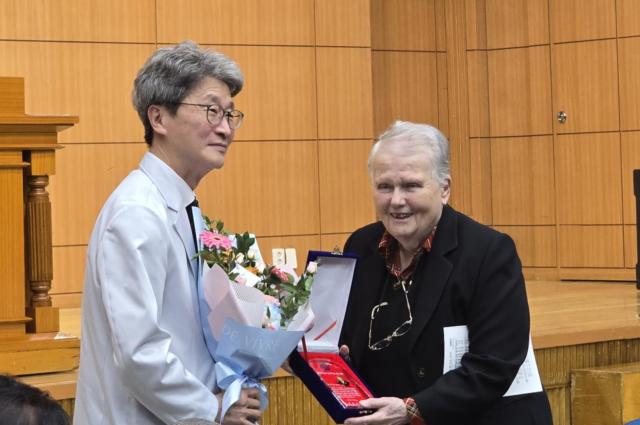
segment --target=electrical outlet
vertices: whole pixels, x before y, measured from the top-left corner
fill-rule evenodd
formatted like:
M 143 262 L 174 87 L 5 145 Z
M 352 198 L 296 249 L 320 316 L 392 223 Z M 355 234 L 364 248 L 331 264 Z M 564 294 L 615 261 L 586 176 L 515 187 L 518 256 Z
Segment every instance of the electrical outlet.
M 272 251 L 272 264 L 280 267 L 285 265 L 286 264 L 286 260 L 285 251 L 283 248 L 273 248 Z
M 294 248 L 286 248 L 285 251 L 285 257 L 286 265 L 292 268 L 292 269 L 296 269 L 297 267 L 297 258 L 296 249 Z

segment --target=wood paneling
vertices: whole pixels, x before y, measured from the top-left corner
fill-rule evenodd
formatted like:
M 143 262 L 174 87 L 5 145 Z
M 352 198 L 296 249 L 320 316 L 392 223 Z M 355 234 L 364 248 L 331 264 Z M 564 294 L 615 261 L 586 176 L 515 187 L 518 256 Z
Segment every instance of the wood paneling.
M 372 48 L 378 50 L 409 50 L 436 51 L 436 26 L 444 23 L 435 21 L 435 0 L 371 0 L 371 20 Z
M 274 264 L 272 253 L 272 248 L 296 248 L 297 265 L 296 274 L 300 274 L 305 270 L 307 257 L 310 250 L 319 250 L 321 246 L 319 235 L 306 235 L 304 236 L 263 237 L 257 238 L 260 251 L 263 257 L 264 261 L 270 264 Z M 230 229 L 233 231 L 245 231 L 242 229 Z
M 311 235 L 319 234 L 319 209 L 317 141 L 295 142 L 262 142 L 235 143 L 228 153 L 223 169 L 211 173 L 203 180 L 197 190 L 199 200 L 203 213 L 214 219 L 222 219 L 229 228 L 235 231 L 250 231 L 261 237 L 268 236 Z
M 470 215 L 476 220 L 487 225 L 491 225 L 493 221 L 492 216 L 492 175 L 491 152 L 491 143 L 489 139 L 472 139 L 469 141 L 470 149 L 470 192 L 471 196 Z
M 0 75 L 23 76 L 25 80 L 26 110 L 27 114 L 52 115 L 68 114 L 80 116 L 80 123 L 59 135 L 60 143 L 87 142 L 142 141 L 144 133 L 138 117 L 131 103 L 132 82 L 138 70 L 155 48 L 148 45 L 38 42 L 0 42 L 0 57 L 11 59 L 0 61 Z
M 469 108 L 469 129 L 470 137 L 488 137 L 490 133 L 489 102 L 488 68 L 486 51 L 468 51 L 467 56 Z
M 563 224 L 622 224 L 622 190 L 620 154 L 620 138 L 619 133 L 603 133 L 597 134 L 563 135 L 556 137 L 555 144 L 556 199 L 558 213 L 558 223 Z
M 624 247 L 624 266 L 627 268 L 635 268 L 638 262 L 637 247 L 637 235 L 638 231 L 636 225 L 623 225 Z
M 640 3 L 636 0 L 617 0 L 617 33 L 618 37 L 623 37 L 627 36 L 640 35 Z
M 547 134 L 552 133 L 551 116 L 551 83 L 549 60 L 549 48 L 545 46 L 527 48 L 492 51 L 488 51 L 488 70 L 490 114 L 490 130 L 492 136 L 532 135 Z
M 560 42 L 609 38 L 616 36 L 616 7 L 615 0 L 550 0 L 551 16 L 552 40 L 555 42 Z
M 315 4 L 316 44 L 323 46 L 371 46 L 370 7 L 370 0 L 353 0 L 349 1 L 337 0 L 315 0 Z
M 435 16 L 435 21 L 439 24 L 436 24 L 436 47 L 437 51 L 442 52 L 446 52 L 446 32 L 444 24 L 446 18 L 446 14 L 445 10 L 446 6 L 446 0 L 435 0 L 434 4 Z
M 467 0 L 465 9 L 466 15 L 466 48 L 471 50 L 482 49 L 487 49 L 487 43 L 486 12 L 486 0 Z
M 0 202 L 0 233 L 2 237 L 0 244 L 0 268 L 3 272 L 2 279 L 3 283 L 0 287 L 0 295 L 4 301 L 0 304 L 0 324 L 4 320 L 12 320 L 25 317 L 24 287 L 21 282 L 25 282 L 25 254 L 23 250 L 24 244 L 24 221 L 23 194 L 21 190 L 23 182 L 23 170 L 19 165 L 22 158 L 13 158 L 17 161 L 11 161 L 8 152 L 3 152 L 5 159 L 0 161 L 4 163 L 0 168 L 0 192 L 2 196 L 2 202 Z M 8 163 L 13 163 L 14 167 L 8 168 Z M 22 328 L 22 334 L 24 334 L 24 325 L 19 324 Z
M 134 42 L 155 43 L 155 0 L 141 0 L 133 2 L 126 0 L 94 1 L 78 0 L 32 0 L 28 1 L 14 0 L 4 0 L 2 4 L 2 13 L 0 13 L 0 40 L 36 40 L 118 42 Z
M 633 170 L 640 169 L 640 132 L 623 132 L 621 135 L 622 181 L 623 217 L 624 224 L 636 224 L 636 199 L 634 194 L 633 179 Z
M 58 246 L 53 248 L 53 265 L 54 263 L 53 273 L 52 288 L 50 294 L 54 295 L 63 294 L 81 293 L 83 290 L 84 274 L 86 258 L 87 245 L 79 245 L 77 246 Z
M 64 149 L 57 152 L 57 174 L 51 177 L 50 189 L 52 208 L 52 240 L 54 246 L 87 244 L 96 219 L 102 206 L 110 194 L 127 174 L 136 167 L 146 149 L 146 145 L 142 143 L 132 143 L 128 144 L 79 144 L 69 145 Z
M 309 47 L 230 46 L 214 47 L 225 53 L 238 63 L 245 77 L 245 87 L 235 99 L 236 106 L 246 114 L 241 129 L 237 132 L 235 140 L 288 140 L 315 139 L 317 135 L 316 80 L 314 49 Z
M 623 230 L 621 225 L 613 226 L 570 226 L 560 225 L 559 229 L 558 248 L 558 261 L 560 267 L 571 267 L 582 268 L 595 267 L 602 268 L 607 267 L 620 268 L 624 267 L 624 255 Z
M 552 49 L 552 68 L 554 96 L 554 110 L 553 114 L 556 133 L 564 133 L 618 130 L 619 126 L 618 87 L 616 40 L 597 41 L 554 45 Z M 563 125 L 554 120 L 558 111 L 566 111 L 567 119 Z
M 351 233 L 343 233 L 339 234 L 321 234 L 321 249 L 325 251 L 333 251 L 337 247 L 341 252 L 344 248 L 344 245 Z M 353 229 L 354 231 L 357 229 Z
M 549 43 L 548 12 L 548 0 L 513 0 L 509 1 L 493 0 L 486 0 L 486 14 L 487 48 L 501 48 L 545 44 Z
M 554 179 L 554 163 L 553 140 L 551 136 L 540 136 L 536 137 L 510 138 L 491 139 L 491 170 L 493 217 L 493 225 L 534 224 L 555 224 Z
M 367 160 L 372 144 L 370 140 L 348 140 L 343 141 L 319 141 L 319 181 L 320 203 L 320 225 L 321 233 L 331 233 L 350 232 L 374 220 L 375 215 L 372 200 L 370 179 L 367 167 Z
M 620 129 L 625 130 L 640 129 L 640 78 L 637 77 L 640 75 L 640 38 L 618 39 L 618 56 L 620 100 Z
M 449 132 L 449 123 L 448 92 L 447 83 L 448 75 L 446 53 L 436 53 L 438 89 L 438 127 L 448 138 Z
M 439 127 L 438 94 L 438 78 L 436 53 L 410 52 L 394 52 L 374 51 L 372 55 L 373 69 L 374 127 L 375 134 L 379 134 L 395 120 L 401 120 L 431 124 Z
M 338 139 L 351 138 L 355 139 L 372 138 L 373 124 L 373 112 L 371 62 L 371 50 L 362 48 L 317 48 L 317 54 L 318 132 L 318 139 Z
M 556 226 L 495 226 L 496 229 L 509 235 L 514 239 L 521 262 L 524 267 L 553 267 L 557 265 Z
M 272 45 L 314 45 L 314 0 L 247 0 L 230 3 L 224 0 L 185 0 L 178 2 L 171 0 L 157 0 L 157 37 L 159 43 L 177 43 L 187 39 L 193 39 L 200 43 L 211 44 Z

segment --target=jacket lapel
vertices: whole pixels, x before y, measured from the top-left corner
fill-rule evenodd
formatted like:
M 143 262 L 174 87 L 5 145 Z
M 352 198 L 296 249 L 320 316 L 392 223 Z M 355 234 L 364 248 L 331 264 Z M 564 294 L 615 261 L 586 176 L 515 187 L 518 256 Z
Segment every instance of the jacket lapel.
M 197 275 L 198 261 L 194 257 L 196 253 L 191 228 L 186 210 L 183 207 L 182 211 L 178 211 L 176 223 L 174 224 L 174 228 L 178 234 L 182 242 L 188 259 L 190 263 L 190 268 L 191 272 L 194 277 Z
M 444 256 L 457 247 L 458 242 L 457 227 L 457 217 L 451 207 L 445 206 L 439 223 L 431 252 L 419 263 L 414 280 L 420 287 L 418 291 L 413 314 L 414 322 L 410 334 L 410 346 L 413 347 L 437 307 L 453 267 L 452 263 Z

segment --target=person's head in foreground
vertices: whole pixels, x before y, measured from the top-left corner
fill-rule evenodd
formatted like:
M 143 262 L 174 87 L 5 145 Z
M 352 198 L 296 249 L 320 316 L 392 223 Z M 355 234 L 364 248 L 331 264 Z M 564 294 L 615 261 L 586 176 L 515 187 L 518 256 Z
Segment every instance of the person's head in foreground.
M 48 393 L 19 381 L 10 376 L 0 375 L 0 425 L 71 425 L 70 418 L 56 400 L 50 397 Z

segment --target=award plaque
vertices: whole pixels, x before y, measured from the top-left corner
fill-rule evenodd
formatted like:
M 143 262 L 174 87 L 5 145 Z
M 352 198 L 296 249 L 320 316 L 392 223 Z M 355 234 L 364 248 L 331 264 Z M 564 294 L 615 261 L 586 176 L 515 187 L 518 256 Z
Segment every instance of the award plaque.
M 350 417 L 366 415 L 373 413 L 370 409 L 365 409 L 360 406 L 360 401 L 374 397 L 371 391 L 357 374 L 342 358 L 338 353 L 338 344 L 356 265 L 355 256 L 313 251 L 309 253 L 309 261 L 318 261 L 318 270 L 314 278 L 310 299 L 315 318 L 314 326 L 305 333 L 303 345 L 293 352 L 289 359 L 291 368 L 337 424 Z

